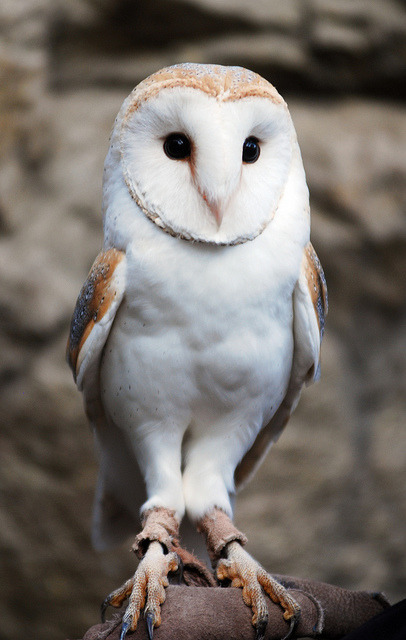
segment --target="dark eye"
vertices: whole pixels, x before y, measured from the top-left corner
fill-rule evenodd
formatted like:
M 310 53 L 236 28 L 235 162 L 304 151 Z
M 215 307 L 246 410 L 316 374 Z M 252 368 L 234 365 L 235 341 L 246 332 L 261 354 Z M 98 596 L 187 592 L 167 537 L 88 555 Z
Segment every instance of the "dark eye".
M 164 150 L 166 154 L 170 159 L 179 160 L 184 159 L 190 156 L 191 151 L 191 147 L 189 139 L 185 135 L 181 133 L 171 133 L 166 139 L 163 146 Z
M 247 138 L 244 142 L 243 146 L 242 157 L 243 162 L 248 163 L 252 163 L 256 162 L 260 154 L 260 148 L 259 143 L 257 138 L 252 136 Z

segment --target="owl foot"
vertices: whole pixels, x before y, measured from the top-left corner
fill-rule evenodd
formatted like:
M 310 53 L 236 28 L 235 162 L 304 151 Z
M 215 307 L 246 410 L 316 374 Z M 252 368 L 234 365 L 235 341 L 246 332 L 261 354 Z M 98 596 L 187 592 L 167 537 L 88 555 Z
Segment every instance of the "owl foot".
M 283 618 L 291 623 L 289 630 L 282 640 L 287 640 L 291 638 L 300 618 L 300 606 L 281 584 L 265 571 L 261 565 L 244 550 L 239 542 L 233 541 L 227 544 L 224 550 L 228 558 L 220 560 L 217 566 L 217 576 L 220 581 L 231 580 L 231 587 L 242 587 L 242 594 L 245 604 L 251 607 L 253 612 L 252 622 L 256 629 L 256 640 L 263 640 L 268 619 L 268 613 L 264 592 L 270 597 L 273 602 L 280 604 L 284 611 Z
M 102 621 L 108 606 L 121 607 L 124 601 L 129 598 L 128 604 L 122 620 L 120 640 L 124 640 L 128 632 L 136 629 L 140 614 L 143 607 L 149 638 L 152 640 L 154 627 L 158 627 L 161 623 L 160 605 L 165 601 L 165 589 L 168 585 L 168 573 L 178 569 L 178 559 L 175 553 L 171 552 L 165 554 L 161 543 L 157 541 L 152 541 L 140 563 L 134 576 L 128 580 L 119 588 L 111 593 L 102 604 Z

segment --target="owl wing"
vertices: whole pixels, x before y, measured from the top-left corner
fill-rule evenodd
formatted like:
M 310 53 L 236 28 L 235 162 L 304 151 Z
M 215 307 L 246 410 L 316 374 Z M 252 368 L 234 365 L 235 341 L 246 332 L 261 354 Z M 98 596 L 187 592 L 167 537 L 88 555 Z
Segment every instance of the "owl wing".
M 75 381 L 79 389 L 83 390 L 84 378 L 95 378 L 98 374 L 98 367 L 103 349 L 125 291 L 126 267 L 125 253 L 113 248 L 99 253 L 82 288 L 78 297 L 72 318 L 67 348 L 67 360 L 73 372 Z
M 117 312 L 124 297 L 126 284 L 126 258 L 124 253 L 113 248 L 102 252 L 98 255 L 80 292 L 72 318 L 67 348 L 67 359 L 72 369 L 77 386 L 83 393 L 86 414 L 94 430 L 96 444 L 99 454 L 100 468 L 94 504 L 92 539 L 95 547 L 101 550 L 120 541 L 136 527 L 136 521 L 121 499 L 124 487 L 142 486 L 142 478 L 134 482 L 135 465 L 122 434 L 107 417 L 101 400 L 100 389 L 100 360 Z M 144 496 L 130 495 L 135 504 L 142 502 Z
M 235 484 L 238 491 L 253 475 L 265 456 L 272 443 L 277 440 L 298 402 L 303 385 L 312 383 L 320 377 L 320 349 L 328 307 L 327 287 L 322 266 L 314 249 L 310 242 L 304 248 L 300 274 L 293 293 L 293 321 L 294 349 L 291 374 L 287 392 L 283 401 L 269 423 L 261 430 L 252 446 L 245 455 L 237 467 L 235 473 Z

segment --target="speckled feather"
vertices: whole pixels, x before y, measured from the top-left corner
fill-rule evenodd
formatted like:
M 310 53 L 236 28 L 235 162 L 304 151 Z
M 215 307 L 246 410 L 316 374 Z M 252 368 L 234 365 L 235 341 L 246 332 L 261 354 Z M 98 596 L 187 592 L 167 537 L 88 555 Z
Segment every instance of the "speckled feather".
M 77 365 L 79 353 L 95 324 L 101 320 L 109 309 L 116 292 L 111 285 L 114 272 L 117 265 L 123 258 L 123 254 L 115 249 L 110 249 L 97 257 L 79 294 L 72 318 L 66 353 L 68 362 L 74 374 L 75 380 L 77 373 Z
M 307 259 L 306 268 L 306 276 L 311 297 L 317 318 L 320 332 L 320 339 L 322 339 L 324 333 L 325 321 L 328 311 L 328 300 L 327 285 L 323 269 L 319 259 L 311 243 L 309 243 L 305 249 L 305 254 Z

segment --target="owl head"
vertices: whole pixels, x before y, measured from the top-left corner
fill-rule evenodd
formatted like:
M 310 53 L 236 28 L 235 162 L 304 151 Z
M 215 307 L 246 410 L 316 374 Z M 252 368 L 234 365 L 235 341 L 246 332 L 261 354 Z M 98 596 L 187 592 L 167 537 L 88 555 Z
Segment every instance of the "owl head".
M 221 245 L 242 243 L 257 237 L 274 219 L 288 183 L 294 179 L 305 189 L 305 179 L 295 132 L 286 104 L 274 87 L 259 75 L 243 68 L 198 64 L 179 64 L 156 72 L 138 85 L 124 102 L 115 122 L 105 165 L 103 204 L 106 234 L 121 226 L 120 235 L 137 233 L 137 221 L 146 217 L 165 232 L 182 239 Z

